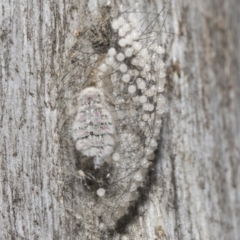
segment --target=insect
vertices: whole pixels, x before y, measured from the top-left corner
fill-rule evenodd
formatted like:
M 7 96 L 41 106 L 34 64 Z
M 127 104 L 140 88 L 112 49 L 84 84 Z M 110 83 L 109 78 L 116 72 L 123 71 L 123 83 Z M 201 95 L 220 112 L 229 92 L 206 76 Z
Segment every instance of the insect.
M 71 77 L 66 86 L 71 86 L 75 97 L 72 105 L 67 107 L 70 118 L 68 130 L 68 150 L 72 155 L 67 159 L 75 159 L 71 171 L 81 171 L 82 175 L 91 177 L 84 178 L 84 185 L 73 177 L 69 182 L 76 193 L 74 199 L 71 198 L 71 206 L 73 201 L 80 214 L 81 221 L 85 221 L 87 225 L 79 234 L 82 238 L 91 232 L 98 236 L 108 236 L 109 232 L 114 232 L 125 217 L 130 213 L 131 209 L 139 199 L 140 191 L 148 179 L 148 174 L 155 158 L 162 121 L 163 108 L 165 104 L 163 93 L 165 82 L 165 65 L 163 59 L 164 49 L 158 42 L 158 32 L 154 31 L 156 24 L 155 16 L 151 19 L 142 18 L 142 14 L 138 14 L 137 9 L 131 12 L 119 11 L 105 5 L 101 10 L 99 21 L 90 26 L 83 41 L 74 56 L 77 56 L 78 61 L 73 61 L 76 65 L 72 68 Z M 70 197 L 66 194 L 66 203 L 70 202 Z M 80 86 L 76 88 L 78 79 L 81 79 Z M 91 219 L 87 223 L 85 219 Z M 84 40 L 87 44 L 83 44 Z
M 113 134 L 115 133 L 115 129 L 111 115 L 107 109 L 106 105 L 102 91 L 96 88 L 85 88 L 80 94 L 78 100 L 80 104 L 78 108 L 78 112 L 75 120 L 73 124 L 72 135 L 75 142 L 76 140 L 76 149 L 81 152 L 86 156 L 90 157 L 94 157 L 94 162 L 95 168 L 100 167 L 103 163 L 105 158 L 109 156 L 113 152 L 114 144 Z

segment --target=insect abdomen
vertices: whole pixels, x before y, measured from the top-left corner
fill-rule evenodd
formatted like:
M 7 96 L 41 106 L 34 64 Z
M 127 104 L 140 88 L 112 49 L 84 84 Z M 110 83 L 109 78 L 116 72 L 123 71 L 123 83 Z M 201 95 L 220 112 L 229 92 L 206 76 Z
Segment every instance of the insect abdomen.
M 91 87 L 92 88 L 87 88 L 82 91 L 79 96 L 79 105 L 76 117 L 73 123 L 72 135 L 74 140 L 76 143 L 76 149 L 86 156 L 90 157 L 94 157 L 94 163 L 96 168 L 100 167 L 103 163 L 105 158 L 109 156 L 113 151 L 115 143 L 113 136 L 115 130 L 113 122 L 112 117 L 106 106 L 104 99 L 104 95 L 100 89 L 95 88 Z

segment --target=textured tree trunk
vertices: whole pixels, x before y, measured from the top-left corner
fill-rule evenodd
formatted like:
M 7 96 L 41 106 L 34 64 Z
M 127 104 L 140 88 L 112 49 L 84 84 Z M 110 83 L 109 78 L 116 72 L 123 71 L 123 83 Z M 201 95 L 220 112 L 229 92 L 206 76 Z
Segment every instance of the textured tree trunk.
M 184 239 L 239 240 L 240 236 L 240 124 L 240 33 L 239 29 L 240 15 L 240 7 L 237 0 L 204 0 L 202 1 L 172 1 L 161 31 L 161 37 L 167 50 L 166 59 L 168 70 L 166 95 L 170 106 L 164 116 L 158 162 L 156 167 L 157 181 L 152 188 L 146 202 L 141 208 L 141 214 L 131 222 L 125 235 L 115 235 L 112 239 L 149 240 L 162 239 L 177 240 Z M 98 9 L 94 1 L 61 0 L 57 1 L 50 0 L 42 1 L 18 0 L 6 1 L 2 0 L 0 13 L 1 17 L 0 44 L 0 102 L 1 106 L 0 119 L 0 162 L 1 166 L 0 199 L 0 239 L 79 239 L 76 231 L 77 217 L 70 219 L 62 203 L 62 164 L 61 137 L 58 127 L 61 120 L 60 108 L 61 102 L 58 98 L 58 92 L 64 90 L 61 80 L 65 73 L 69 50 L 75 42 L 74 32 L 87 26 L 85 20 L 90 11 Z M 142 1 L 141 7 L 143 12 L 151 11 L 158 12 L 163 8 L 163 0 Z M 125 6 L 133 6 L 128 2 Z

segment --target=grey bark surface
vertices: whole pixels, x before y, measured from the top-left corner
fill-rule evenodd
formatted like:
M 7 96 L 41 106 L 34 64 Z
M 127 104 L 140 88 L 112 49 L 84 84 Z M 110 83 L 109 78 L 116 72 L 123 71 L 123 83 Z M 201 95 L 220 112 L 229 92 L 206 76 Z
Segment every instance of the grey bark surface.
M 157 167 L 158 178 L 149 195 L 149 199 L 142 208 L 142 214 L 131 223 L 125 236 L 116 235 L 113 239 L 139 239 L 148 240 L 161 239 L 178 240 L 183 239 L 236 240 L 240 239 L 240 107 L 240 33 L 239 29 L 240 15 L 240 7 L 237 0 L 172 1 L 162 31 L 162 39 L 167 49 L 166 59 L 168 70 L 166 95 L 170 106 L 165 114 Z M 59 128 L 58 123 L 61 117 L 58 112 L 57 94 L 60 88 L 69 50 L 75 41 L 74 31 L 87 25 L 85 21 L 89 6 L 88 1 L 64 0 L 55 1 L 51 0 L 43 1 L 15 0 L 7 1 L 2 0 L 0 14 L 1 18 L 0 43 L 0 102 L 1 106 L 0 117 L 0 227 L 0 239 L 78 239 L 74 230 L 77 226 L 73 219 L 70 223 L 62 203 L 62 188 L 61 179 L 62 169 Z M 157 1 L 143 1 L 142 8 L 157 12 L 163 7 L 163 2 Z

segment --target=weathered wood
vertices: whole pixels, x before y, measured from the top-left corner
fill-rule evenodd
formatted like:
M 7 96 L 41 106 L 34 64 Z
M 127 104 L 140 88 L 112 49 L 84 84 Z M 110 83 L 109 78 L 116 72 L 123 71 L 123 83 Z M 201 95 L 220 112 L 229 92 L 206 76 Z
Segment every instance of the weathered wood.
M 157 171 L 157 183 L 152 188 L 149 199 L 141 209 L 142 214 L 129 225 L 129 233 L 125 235 L 126 239 L 212 239 L 240 239 L 240 185 L 240 151 L 239 147 L 240 97 L 240 64 L 239 51 L 240 34 L 239 30 L 240 12 L 237 0 L 212 1 L 172 1 L 162 32 L 162 40 L 167 48 L 168 81 L 167 85 L 170 107 L 165 115 Z M 59 111 L 58 90 L 62 89 L 61 80 L 65 73 L 68 52 L 75 40 L 74 31 L 86 27 L 85 21 L 89 6 L 94 9 L 92 3 L 70 0 L 50 1 L 13 1 L 1 1 L 1 41 L 0 46 L 1 60 L 1 92 L 1 134 L 0 143 L 1 163 L 0 205 L 1 210 L 0 225 L 0 239 L 77 239 L 75 217 L 70 222 L 62 203 L 62 169 L 59 128 L 60 115 Z M 156 12 L 162 8 L 162 1 L 143 1 L 142 9 L 145 13 L 149 9 Z M 113 239 L 121 239 L 119 235 Z

